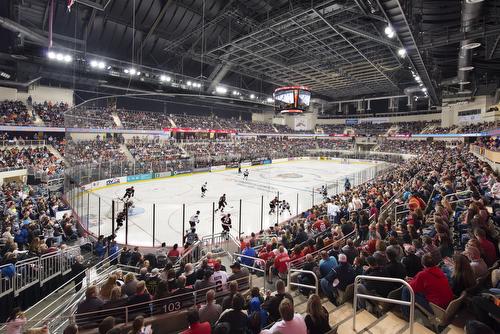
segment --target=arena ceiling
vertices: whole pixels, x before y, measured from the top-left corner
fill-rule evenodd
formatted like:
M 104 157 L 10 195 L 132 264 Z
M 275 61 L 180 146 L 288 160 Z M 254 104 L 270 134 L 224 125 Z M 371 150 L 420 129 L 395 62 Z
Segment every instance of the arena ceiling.
M 208 82 L 207 91 L 222 83 L 251 90 L 271 93 L 276 86 L 288 84 L 308 85 L 316 94 L 330 100 L 400 93 L 407 87 L 416 86 L 412 71 L 420 77 L 434 103 L 439 102 L 441 89 L 461 89 L 455 80 L 445 81 L 457 76 L 460 41 L 470 37 L 481 43 L 481 47 L 474 50 L 472 57 L 472 85 L 498 80 L 500 56 L 500 0 L 485 1 L 480 14 L 467 31 L 463 31 L 461 1 L 457 0 L 204 0 L 75 0 L 70 13 L 67 8 L 67 0 L 54 0 L 53 44 L 84 54 L 93 54 L 145 65 L 161 70 L 167 70 L 199 78 Z M 24 54 L 32 61 L 42 58 L 47 49 L 46 39 L 49 34 L 50 0 L 15 0 L 2 2 L 0 23 L 13 34 L 4 46 L 0 61 L 2 69 L 12 65 L 12 54 Z M 43 63 L 40 59 L 40 67 L 17 66 L 16 73 L 28 73 L 22 80 L 28 80 L 41 73 L 54 80 L 62 80 L 64 73 L 43 70 Z M 83 74 L 75 75 L 74 69 L 65 74 L 73 80 L 95 82 Z M 397 33 L 396 38 L 388 38 L 383 31 L 390 24 Z M 398 57 L 399 48 L 404 48 L 408 55 L 404 58 Z M 16 31 L 18 25 L 25 30 Z

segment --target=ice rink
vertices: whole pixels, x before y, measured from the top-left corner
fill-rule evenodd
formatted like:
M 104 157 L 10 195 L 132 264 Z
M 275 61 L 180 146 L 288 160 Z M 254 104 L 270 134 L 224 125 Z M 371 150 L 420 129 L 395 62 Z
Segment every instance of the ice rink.
M 180 175 L 171 177 L 110 186 L 93 192 L 89 204 L 89 228 L 94 234 L 111 235 L 111 201 L 124 195 L 125 188 L 133 185 L 135 189 L 134 207 L 129 217 L 128 240 L 129 245 L 153 246 L 153 233 L 156 247 L 165 242 L 169 245 L 176 243 L 181 244 L 183 225 L 183 204 L 185 204 L 185 231 L 189 228 L 188 220 L 197 210 L 201 211 L 197 232 L 200 237 L 211 234 L 213 228 L 215 233 L 221 232 L 221 213 L 212 214 L 214 202 L 216 209 L 219 197 L 225 192 L 228 204 L 224 213 L 231 213 L 233 234 L 237 236 L 241 217 L 241 232 L 246 234 L 258 231 L 296 214 L 322 201 L 322 196 L 316 191 L 324 184 L 328 185 L 330 194 L 343 187 L 345 178 L 349 177 L 351 184 L 358 183 L 373 177 L 376 163 L 367 161 L 355 161 L 345 164 L 338 160 L 311 160 L 309 161 L 291 161 L 275 164 L 249 167 L 249 178 L 245 181 L 242 174 L 238 174 L 236 169 L 214 172 Z M 285 212 L 281 215 L 269 214 L 269 202 L 279 193 L 279 199 L 289 201 L 291 213 Z M 125 243 L 125 225 L 117 233 L 117 240 L 121 243 Z M 206 198 L 201 198 L 201 186 L 205 181 L 208 185 Z M 98 214 L 97 196 L 101 196 L 101 210 Z M 101 221 L 100 229 L 98 225 L 99 216 Z

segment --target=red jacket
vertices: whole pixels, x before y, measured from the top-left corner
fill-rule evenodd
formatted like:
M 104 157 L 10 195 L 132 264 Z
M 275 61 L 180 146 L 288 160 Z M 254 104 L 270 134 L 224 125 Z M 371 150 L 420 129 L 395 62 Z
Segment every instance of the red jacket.
M 287 264 L 290 260 L 289 256 L 285 253 L 279 253 L 275 258 L 274 267 L 279 271 L 277 272 L 283 273 L 287 272 L 288 269 Z
M 211 328 L 209 323 L 208 322 L 204 322 L 202 323 L 198 322 L 193 324 L 188 329 L 182 332 L 182 334 L 210 334 L 211 332 Z
M 433 303 L 445 309 L 452 300 L 453 298 L 453 293 L 450 287 L 447 279 L 444 273 L 439 267 L 435 266 L 436 267 L 426 268 L 418 273 L 409 283 L 415 293 L 423 293 L 428 302 Z
M 496 259 L 496 250 L 494 244 L 490 241 L 486 239 L 479 239 L 481 249 L 484 255 L 484 259 L 486 263 L 489 267 L 493 265 L 495 263 Z

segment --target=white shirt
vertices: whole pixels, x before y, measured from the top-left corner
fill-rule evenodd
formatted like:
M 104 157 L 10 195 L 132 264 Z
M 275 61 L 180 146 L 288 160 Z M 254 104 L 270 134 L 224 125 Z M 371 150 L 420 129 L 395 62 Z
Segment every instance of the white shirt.
M 196 215 L 191 216 L 191 219 L 190 217 L 189 222 L 193 222 L 197 224 L 199 223 L 199 219 L 198 215 L 194 214 Z
M 269 331 L 262 333 L 275 333 L 280 332 L 278 333 L 295 334 L 307 334 L 307 328 L 304 320 L 301 315 L 296 313 L 291 321 L 287 321 L 281 320 L 277 322 L 271 327 Z
M 211 284 L 209 285 L 216 285 L 215 291 L 218 293 L 223 292 L 226 288 L 228 276 L 226 272 L 221 270 L 214 272 L 211 276 L 209 280 Z
M 340 210 L 340 207 L 337 205 L 333 203 L 328 203 L 327 207 L 327 211 L 329 216 L 333 216 L 335 217 Z

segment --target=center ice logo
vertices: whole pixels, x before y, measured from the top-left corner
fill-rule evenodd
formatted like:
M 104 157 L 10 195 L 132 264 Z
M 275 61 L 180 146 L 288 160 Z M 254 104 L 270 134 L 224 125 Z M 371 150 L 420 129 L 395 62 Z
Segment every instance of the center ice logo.
M 277 174 L 276 177 L 288 179 L 295 178 L 302 178 L 303 176 L 303 175 L 296 173 L 284 173 L 282 174 Z

